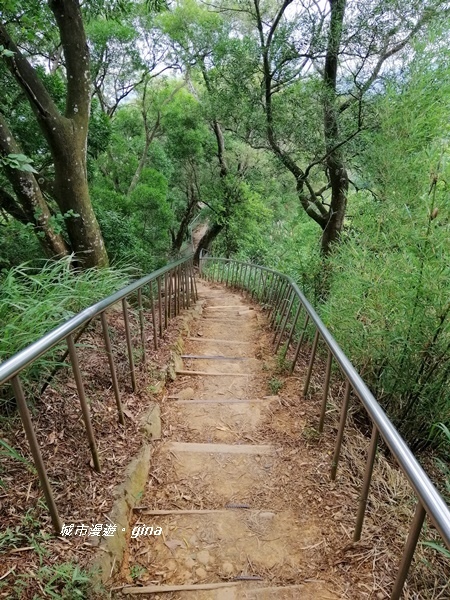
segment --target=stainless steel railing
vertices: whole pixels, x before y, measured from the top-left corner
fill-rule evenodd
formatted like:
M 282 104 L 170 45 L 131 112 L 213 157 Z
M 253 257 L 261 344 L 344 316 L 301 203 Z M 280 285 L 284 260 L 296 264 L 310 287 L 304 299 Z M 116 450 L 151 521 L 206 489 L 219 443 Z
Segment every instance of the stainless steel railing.
M 424 520 L 427 515 L 438 531 L 446 545 L 450 550 L 450 509 L 354 367 L 292 278 L 276 271 L 250 263 L 209 256 L 202 254 L 200 258 L 200 272 L 203 277 L 250 291 L 252 296 L 269 306 L 269 320 L 275 329 L 274 340 L 276 353 L 286 332 L 287 340 L 283 350 L 284 356 L 293 341 L 300 314 L 304 311 L 304 321 L 300 336 L 296 344 L 292 366 L 293 371 L 301 349 L 308 324 L 312 323 L 315 329 L 303 391 L 305 396 L 308 391 L 318 345 L 321 340 L 327 349 L 327 359 L 320 412 L 319 431 L 323 430 L 333 359 L 337 363 L 345 379 L 346 384 L 331 470 L 331 480 L 336 478 L 338 464 L 349 405 L 351 390 L 358 397 L 372 422 L 372 431 L 357 514 L 353 540 L 360 541 L 379 436 L 383 439 L 408 480 L 418 499 L 415 513 L 404 549 L 395 583 L 391 593 L 391 600 L 396 600 L 400 598 Z
M 126 341 L 130 372 L 131 384 L 134 392 L 136 387 L 135 364 L 130 327 L 128 299 L 136 293 L 142 351 L 142 361 L 146 360 L 145 322 L 143 308 L 143 294 L 147 294 L 151 309 L 151 325 L 154 349 L 158 349 L 158 338 L 162 337 L 170 318 L 178 315 L 183 308 L 189 308 L 191 301 L 195 301 L 198 297 L 193 265 L 193 257 L 191 256 L 168 265 L 132 283 L 121 290 L 82 311 L 7 360 L 0 365 L 0 386 L 8 382 L 11 383 L 27 438 L 56 534 L 61 532 L 61 522 L 36 435 L 19 375 L 23 370 L 58 344 L 65 341 L 77 389 L 83 419 L 95 469 L 100 472 L 100 463 L 81 371 L 79 367 L 74 335 L 80 328 L 85 326 L 95 318 L 100 317 L 106 353 L 108 360 L 119 422 L 124 425 L 124 417 L 111 340 L 109 333 L 106 309 L 121 301 L 124 320 Z

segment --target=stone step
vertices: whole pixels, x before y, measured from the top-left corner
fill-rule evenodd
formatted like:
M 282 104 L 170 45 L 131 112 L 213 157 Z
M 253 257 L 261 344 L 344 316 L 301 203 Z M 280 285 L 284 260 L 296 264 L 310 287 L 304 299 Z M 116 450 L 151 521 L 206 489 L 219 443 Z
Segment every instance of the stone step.
M 208 584 L 198 584 L 174 586 L 167 585 L 137 586 L 132 586 L 122 589 L 122 594 L 127 595 L 135 594 L 140 595 L 161 594 L 179 592 L 175 599 L 186 600 L 339 600 L 340 597 L 331 592 L 324 581 L 311 582 L 296 585 L 280 586 L 250 587 L 241 582 L 223 582 Z
M 183 404 L 187 405 L 192 404 L 251 404 L 255 403 L 260 404 L 264 402 L 270 402 L 271 400 L 266 398 L 260 399 L 238 399 L 216 398 L 214 399 L 200 399 L 182 400 L 176 399 L 176 404 Z
M 161 535 L 140 538 L 140 544 L 148 544 L 152 554 L 152 567 L 157 574 L 170 572 L 170 582 L 172 586 L 188 586 L 174 591 L 199 591 L 202 586 L 215 586 L 207 589 L 215 589 L 227 580 L 231 582 L 234 578 L 254 579 L 246 583 L 255 588 L 255 579 L 260 579 L 267 590 L 267 576 L 288 580 L 293 577 L 310 578 L 315 568 L 310 566 L 317 547 L 324 543 L 324 536 L 318 523 L 313 526 L 304 517 L 289 510 L 279 511 L 246 509 L 230 510 L 212 513 L 200 512 L 195 514 L 141 515 L 138 522 L 145 526 L 160 527 L 162 531 Z M 161 586 L 166 582 L 162 578 Z
M 176 370 L 176 375 L 191 376 L 204 376 L 227 377 L 249 377 L 254 376 L 250 373 L 245 373 L 233 372 L 229 373 L 223 372 L 214 372 L 200 371 L 180 370 Z
M 242 345 L 250 344 L 254 343 L 252 341 L 232 340 L 222 339 L 206 338 L 202 337 L 198 336 L 200 337 L 188 337 L 187 339 L 191 341 L 198 342 L 207 342 L 218 343 Z
M 255 587 L 255 584 L 243 583 L 237 586 L 221 587 L 214 591 L 205 591 L 199 590 L 195 593 L 191 592 L 181 592 L 174 597 L 174 600 L 341 600 L 341 597 L 332 592 L 333 584 L 322 581 L 305 581 L 304 583 L 292 585 L 268 586 L 264 583 L 259 587 Z
M 206 360 L 214 360 L 235 361 L 240 361 L 251 360 L 251 357 L 239 357 L 220 355 L 199 355 L 185 354 L 180 356 L 183 359 Z
M 206 453 L 215 454 L 213 453 L 230 454 L 262 455 L 275 454 L 275 448 L 270 445 L 237 444 L 203 443 L 175 442 L 171 442 L 167 444 L 167 448 L 171 451 L 176 452 L 185 452 Z

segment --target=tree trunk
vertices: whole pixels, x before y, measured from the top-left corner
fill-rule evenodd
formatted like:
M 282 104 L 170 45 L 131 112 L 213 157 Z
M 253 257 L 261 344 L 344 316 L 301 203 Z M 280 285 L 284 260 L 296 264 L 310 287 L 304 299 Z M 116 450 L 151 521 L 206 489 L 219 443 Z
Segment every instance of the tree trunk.
M 188 226 L 198 201 L 193 184 L 190 184 L 186 194 L 187 198 L 187 203 L 186 208 L 177 233 L 172 235 L 172 251 L 177 254 L 180 250 L 186 235 L 188 228 Z
M 348 175 L 342 160 L 333 161 L 333 175 L 330 175 L 331 185 L 331 197 L 329 218 L 323 230 L 321 240 L 321 251 L 326 256 L 331 253 L 333 245 L 339 241 L 344 224 L 344 220 L 346 212 L 348 187 Z
M 109 264 L 100 229 L 91 205 L 87 180 L 86 161 L 87 139 L 91 97 L 90 80 L 89 55 L 79 0 L 49 0 L 49 6 L 54 15 L 59 30 L 65 61 L 67 85 L 65 114 L 61 115 L 51 96 L 34 69 L 10 37 L 4 25 L 0 25 L 0 44 L 13 52 L 12 56 L 3 58 L 6 65 L 21 87 L 25 94 L 47 141 L 54 161 L 55 175 L 55 196 L 62 214 L 72 212 L 65 221 L 72 248 L 83 267 L 103 266 Z
M 201 250 L 208 250 L 211 244 L 218 235 L 222 230 L 224 226 L 223 224 L 215 223 L 208 229 L 201 239 L 195 252 L 194 257 L 194 263 L 198 265 Z
M 18 206 L 13 197 L 4 190 L 0 193 L 0 202 L 3 208 L 12 216 L 21 222 L 31 224 L 47 256 L 63 256 L 69 254 L 69 249 L 62 236 L 55 232 L 51 224 L 51 214 L 40 188 L 33 173 L 5 166 L 5 173 L 13 188 L 20 205 Z M 21 150 L 0 113 L 0 156 L 7 156 L 11 154 L 22 154 Z
M 86 173 L 86 158 L 84 133 L 74 130 L 71 123 L 67 123 L 66 132 L 61 132 L 59 141 L 54 146 L 55 183 L 54 187 L 56 200 L 61 211 L 65 218 L 67 232 L 78 261 L 85 268 L 108 265 L 108 260 L 99 226 L 91 204 Z
M 332 250 L 333 243 L 338 242 L 343 228 L 346 208 L 349 182 L 341 148 L 337 146 L 339 139 L 339 118 L 336 93 L 338 62 L 346 4 L 346 0 L 329 0 L 331 10 L 330 21 L 323 79 L 324 83 L 324 132 L 327 157 L 326 161 L 328 176 L 331 187 L 331 197 L 330 208 L 327 221 L 322 233 L 321 248 L 324 255 L 328 255 Z

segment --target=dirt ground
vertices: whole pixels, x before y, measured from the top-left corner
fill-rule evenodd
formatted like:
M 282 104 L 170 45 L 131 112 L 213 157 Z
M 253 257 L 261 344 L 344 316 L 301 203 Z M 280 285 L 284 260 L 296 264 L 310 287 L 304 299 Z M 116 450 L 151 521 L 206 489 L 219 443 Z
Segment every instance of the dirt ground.
M 93 326 L 81 339 L 79 354 L 103 468 L 100 475 L 93 470 L 81 419 L 74 381 L 68 370 L 62 370 L 34 405 L 33 418 L 62 519 L 66 522 L 106 522 L 127 464 L 144 442 L 138 421 L 152 400 L 161 403 L 162 440 L 154 442 L 151 471 L 146 491 L 130 523 L 128 548 L 123 562 L 108 583 L 106 598 L 139 597 L 204 600 L 323 599 L 381 600 L 388 597 L 416 503 L 403 476 L 382 452 L 378 453 L 361 543 L 351 541 L 368 440 L 349 418 L 336 483 L 330 482 L 329 474 L 343 391 L 342 381 L 333 375 L 324 434 L 317 433 L 324 365 L 319 352 L 307 399 L 301 393 L 309 351 L 307 343 L 292 376 L 289 372 L 290 353 L 285 360 L 273 357 L 272 332 L 268 327 L 266 311 L 241 294 L 217 284 L 199 283 L 201 309 L 184 344 L 183 361 L 176 380 L 160 393 L 160 384 L 165 380 L 172 347 L 182 328 L 182 319 L 171 320 L 158 351 L 152 350 L 152 336 L 147 337 L 147 365 L 138 364 L 138 392 L 131 391 L 122 317 L 119 312 L 108 314 L 127 426 L 118 425 L 110 379 L 98 326 Z M 47 594 L 43 569 L 69 563 L 89 568 L 96 550 L 85 538 L 56 538 L 51 535 L 51 525 L 34 472 L 18 460 L 2 458 L 0 498 L 0 598 L 27 600 L 56 597 Z M 404 595 L 406 600 L 449 598 L 449 566 L 434 551 L 419 544 Z M 31 461 L 19 420 L 0 423 L 2 435 L 27 461 Z M 204 590 L 178 591 L 140 596 L 131 593 L 134 587 L 153 586 L 223 586 Z M 130 535 L 142 526 L 161 528 L 161 535 Z M 140 348 L 136 313 L 131 313 L 134 348 Z M 435 539 L 433 527 L 426 525 L 421 541 Z M 18 582 L 26 579 L 28 585 L 18 588 Z
M 218 285 L 202 283 L 199 289 L 203 309 L 185 345 L 182 372 L 162 399 L 163 437 L 154 460 L 154 466 L 145 497 L 131 526 L 161 526 L 161 535 L 130 538 L 129 550 L 120 572 L 112 584 L 116 597 L 129 597 L 140 586 L 194 586 L 191 591 L 175 591 L 163 596 L 175 600 L 239 599 L 243 598 L 378 599 L 388 598 L 414 505 L 408 486 L 396 469 L 380 455 L 374 480 L 375 490 L 369 508 L 361 543 L 351 542 L 367 439 L 351 426 L 347 432 L 337 483 L 330 483 L 329 473 L 338 418 L 335 402 L 341 398 L 344 386 L 338 381 L 333 385 L 324 436 L 317 431 L 321 385 L 320 362 L 312 381 L 310 396 L 305 400 L 301 395 L 307 352 L 292 376 L 287 375 L 289 362 L 273 358 L 272 332 L 268 327 L 265 311 L 237 293 Z M 405 598 L 445 597 L 445 571 L 436 579 L 426 570 L 423 554 L 417 559 Z M 221 583 L 237 583 L 237 585 L 206 591 L 194 587 Z M 436 592 L 421 594 L 426 579 Z

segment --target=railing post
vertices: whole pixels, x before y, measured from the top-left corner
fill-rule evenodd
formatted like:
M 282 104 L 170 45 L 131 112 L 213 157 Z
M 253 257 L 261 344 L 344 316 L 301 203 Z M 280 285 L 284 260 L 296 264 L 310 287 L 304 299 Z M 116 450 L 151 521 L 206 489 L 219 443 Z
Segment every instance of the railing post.
M 264 272 L 262 268 L 260 268 L 259 271 L 259 279 L 257 287 L 256 296 L 257 300 L 260 301 L 262 300 L 262 293 L 264 289 L 263 284 L 262 284 Z
M 240 268 L 240 265 L 237 263 L 235 262 L 233 263 L 234 267 L 234 277 L 232 280 L 232 286 L 233 288 L 237 288 L 238 286 L 238 276 Z
M 130 327 L 127 303 L 126 298 L 122 298 L 122 303 L 125 331 L 127 348 L 129 360 L 130 372 L 133 393 L 136 391 L 136 385 L 135 368 L 134 361 L 132 344 L 131 339 Z
M 156 319 L 153 292 L 153 282 L 152 280 L 149 284 L 149 288 L 151 307 L 152 318 L 153 330 L 153 335 L 154 349 L 157 350 L 158 348 L 157 332 Z
M 403 588 L 411 563 L 426 514 L 425 510 L 420 501 L 418 501 L 414 517 L 411 525 L 410 530 L 404 550 L 396 580 L 389 600 L 399 600 L 401 596 Z
M 258 268 L 259 267 L 255 266 L 253 268 L 253 281 L 252 298 L 258 297 L 257 296 L 257 289 L 258 275 L 259 273 Z
M 273 307 L 270 318 L 270 323 L 271 327 L 275 326 L 278 313 L 281 312 L 281 307 L 283 304 L 284 299 L 284 295 L 287 285 L 287 281 L 282 280 L 275 298 Z
M 275 284 L 274 288 L 274 292 L 271 296 L 269 302 L 270 306 L 269 310 L 268 319 L 272 325 L 272 317 L 276 309 L 281 291 L 284 282 L 281 277 L 278 277 Z
M 194 301 L 195 302 L 199 301 L 198 300 L 198 295 L 197 284 L 195 275 L 195 271 L 194 267 L 193 260 L 191 260 L 190 265 L 192 279 L 193 283 Z
M 174 268 L 173 274 L 174 296 L 174 316 L 178 316 L 179 313 L 178 308 L 179 287 L 178 284 L 178 266 Z
M 104 337 L 105 347 L 109 363 L 112 383 L 119 417 L 119 422 L 123 425 L 125 425 L 120 393 L 114 362 L 106 317 L 105 313 L 101 312 L 101 318 L 102 328 Z
M 169 271 L 168 276 L 168 316 L 169 320 L 173 317 L 172 304 L 173 286 L 173 282 L 172 271 Z
M 267 271 L 264 271 L 264 277 L 261 296 L 261 301 L 264 305 L 269 303 L 269 297 L 272 292 L 272 289 L 273 273 L 267 273 Z M 269 282 L 270 280 L 270 284 L 269 286 Z
M 233 287 L 234 267 L 234 262 L 233 264 L 230 260 L 228 263 L 228 270 L 227 281 L 227 285 L 232 288 Z
M 186 270 L 185 265 L 182 265 L 182 275 L 183 295 L 183 309 L 187 309 L 187 297 L 188 293 L 186 279 Z
M 291 376 L 293 372 L 298 358 L 301 346 L 305 335 L 309 320 L 309 315 L 307 312 L 305 319 L 303 329 L 301 335 L 297 344 L 295 352 L 290 371 Z
M 249 265 L 247 263 L 245 266 L 243 278 L 243 282 L 242 284 L 244 291 L 248 291 L 246 287 L 246 281 L 247 273 Z
M 190 290 L 189 273 L 188 271 L 187 264 L 184 270 L 185 274 L 186 288 L 186 299 L 187 309 L 191 308 L 190 307 Z
M 371 439 L 367 457 L 365 470 L 359 504 L 357 518 L 353 537 L 353 541 L 356 542 L 360 540 L 367 503 L 373 469 L 377 448 L 379 433 L 375 424 L 373 424 Z
M 319 433 L 323 432 L 324 423 L 326 412 L 326 407 L 327 403 L 331 372 L 333 357 L 332 353 L 330 349 L 328 349 L 328 353 L 327 360 L 323 392 L 321 410 L 319 421 L 319 425 L 318 429 Z
M 297 325 L 298 319 L 303 305 L 299 298 L 299 303 L 294 320 L 292 324 L 288 338 L 285 349 L 283 352 L 283 359 L 286 355 L 289 347 L 293 337 L 296 325 Z
M 281 278 L 279 277 L 276 278 L 275 274 L 268 274 L 271 276 L 271 280 L 270 284 L 269 293 L 266 300 L 266 303 L 269 304 L 269 318 L 274 307 L 273 306 L 274 300 L 278 292 L 278 289 L 281 284 Z
M 349 404 L 351 387 L 349 380 L 347 378 L 343 402 L 342 404 L 340 420 L 336 442 L 335 447 L 331 470 L 331 480 L 333 481 L 336 479 L 337 469 L 343 437 L 345 427 Z
M 40 482 L 46 501 L 50 513 L 53 526 L 56 533 L 60 535 L 62 524 L 58 512 L 51 487 L 47 475 L 45 467 L 35 433 L 26 401 L 19 377 L 17 375 L 12 378 L 11 382 L 14 393 L 24 429 L 28 441 Z
M 66 339 L 71 364 L 77 389 L 79 399 L 84 423 L 95 470 L 100 473 L 101 471 L 100 463 L 94 434 L 92 426 L 88 404 L 86 398 L 85 391 L 78 359 L 75 346 L 71 333 Z
M 309 387 L 314 363 L 319 339 L 319 331 L 317 328 L 316 330 L 311 351 L 311 353 L 308 368 L 303 391 L 303 396 L 306 397 Z
M 164 275 L 164 328 L 167 329 L 168 323 L 168 275 L 166 272 Z
M 216 266 L 215 281 L 219 282 L 219 278 L 220 262 L 218 261 L 216 261 L 215 266 Z
M 140 332 L 142 350 L 142 358 L 144 365 L 146 362 L 146 352 L 145 329 L 145 324 L 143 308 L 142 297 L 142 288 L 139 288 L 137 293 L 139 314 Z
M 177 315 L 179 315 L 181 310 L 181 269 L 179 264 L 177 267 L 176 273 L 177 272 L 176 276 L 177 282 L 177 291 L 178 289 L 177 296 Z
M 286 311 L 286 308 L 288 304 L 288 299 L 289 298 L 285 297 L 280 300 L 278 307 L 280 308 L 273 314 L 271 322 L 271 326 L 274 331 L 272 339 L 272 344 L 275 344 L 282 322 L 284 319 Z M 279 318 L 277 322 L 276 317 L 277 313 Z M 273 351 L 276 353 L 276 350 Z
M 294 299 L 296 295 L 291 287 L 289 293 L 286 299 L 285 314 L 284 318 L 282 315 L 280 322 L 281 327 L 277 328 L 273 341 L 275 342 L 279 330 L 279 336 L 275 348 L 275 353 L 277 353 L 279 347 L 285 330 L 286 328 L 289 317 L 293 304 Z
M 251 298 L 253 299 L 255 296 L 256 288 L 257 270 L 256 266 L 252 265 L 250 269 L 250 281 L 253 278 L 251 290 Z
M 158 301 L 158 315 L 159 335 L 161 339 L 163 335 L 163 327 L 162 306 L 162 299 L 161 280 L 160 275 L 157 279 Z

